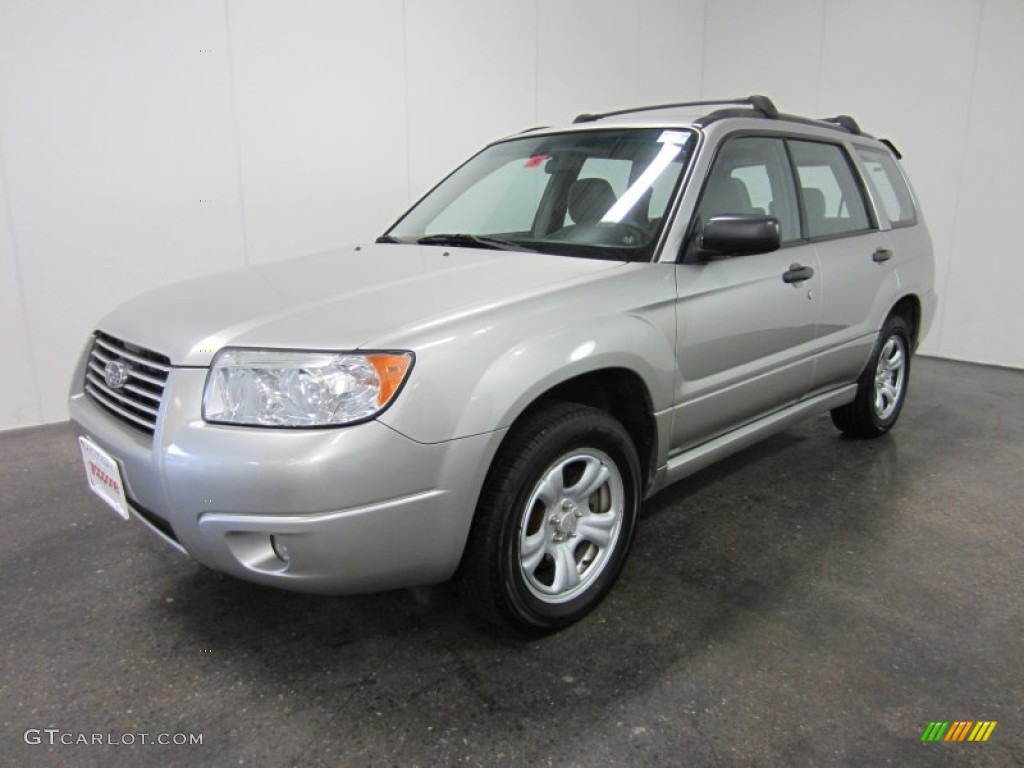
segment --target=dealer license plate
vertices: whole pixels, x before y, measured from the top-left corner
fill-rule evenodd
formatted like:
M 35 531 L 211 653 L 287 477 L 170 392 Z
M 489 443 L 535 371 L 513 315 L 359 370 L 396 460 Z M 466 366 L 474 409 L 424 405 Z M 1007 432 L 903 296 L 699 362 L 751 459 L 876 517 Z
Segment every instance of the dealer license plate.
M 89 486 L 102 500 L 110 506 L 124 519 L 129 519 L 129 510 L 119 467 L 117 463 L 111 456 L 85 437 L 79 437 L 79 441 Z

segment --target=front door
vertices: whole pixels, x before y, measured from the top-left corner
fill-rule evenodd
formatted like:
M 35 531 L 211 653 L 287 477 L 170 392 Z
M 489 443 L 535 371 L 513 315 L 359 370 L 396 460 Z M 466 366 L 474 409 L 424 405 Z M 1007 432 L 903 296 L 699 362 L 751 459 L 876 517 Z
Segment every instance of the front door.
M 769 214 L 780 221 L 782 248 L 774 252 L 677 265 L 677 360 L 680 373 L 673 430 L 673 454 L 683 451 L 799 400 L 808 393 L 812 381 L 821 274 L 815 247 L 802 239 L 799 212 L 790 164 L 781 137 L 736 137 L 726 141 L 713 163 L 696 215 L 703 221 L 722 214 Z

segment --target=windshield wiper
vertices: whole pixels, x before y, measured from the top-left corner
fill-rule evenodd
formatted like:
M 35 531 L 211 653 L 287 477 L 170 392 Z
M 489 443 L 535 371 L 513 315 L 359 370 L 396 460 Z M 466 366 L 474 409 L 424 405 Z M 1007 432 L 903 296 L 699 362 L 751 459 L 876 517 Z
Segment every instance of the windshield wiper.
M 417 244 L 432 245 L 445 245 L 457 247 L 478 247 L 499 250 L 506 250 L 515 251 L 522 250 L 535 252 L 536 249 L 515 241 L 487 236 L 461 233 L 453 233 L 449 234 L 434 234 L 421 237 L 416 240 Z

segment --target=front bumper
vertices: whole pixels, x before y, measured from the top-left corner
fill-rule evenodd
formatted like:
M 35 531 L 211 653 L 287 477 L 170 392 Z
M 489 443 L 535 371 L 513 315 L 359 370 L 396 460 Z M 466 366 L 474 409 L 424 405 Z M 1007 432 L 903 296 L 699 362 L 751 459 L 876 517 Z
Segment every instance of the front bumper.
M 338 594 L 368 592 L 444 581 L 452 575 L 460 560 L 483 477 L 504 433 L 500 431 L 434 444 L 419 444 L 377 421 L 337 429 L 287 430 L 215 425 L 202 422 L 200 407 L 206 369 L 175 368 L 169 374 L 155 434 L 150 437 L 114 419 L 75 386 L 68 406 L 76 432 L 97 444 L 117 460 L 133 514 L 170 543 L 209 567 L 252 581 L 296 590 Z

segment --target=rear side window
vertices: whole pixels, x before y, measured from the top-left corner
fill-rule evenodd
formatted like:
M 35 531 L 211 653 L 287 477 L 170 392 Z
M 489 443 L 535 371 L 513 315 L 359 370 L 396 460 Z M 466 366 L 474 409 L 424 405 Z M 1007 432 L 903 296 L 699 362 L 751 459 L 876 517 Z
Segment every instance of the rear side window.
M 916 212 L 911 194 L 903 176 L 891 154 L 885 151 L 862 147 L 857 147 L 856 151 L 866 171 L 869 182 L 873 187 L 888 219 L 894 227 L 909 226 L 916 223 Z
M 860 232 L 870 229 L 871 225 L 861 188 L 856 180 L 847 155 L 841 146 L 825 143 L 791 140 L 789 144 L 795 166 L 802 199 L 809 238 L 831 237 Z

